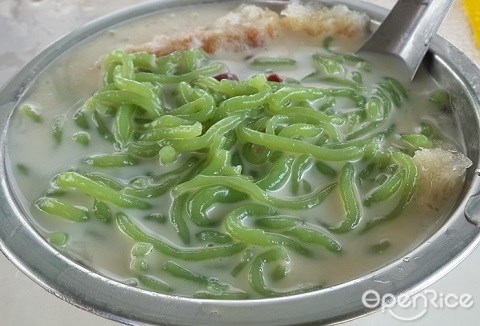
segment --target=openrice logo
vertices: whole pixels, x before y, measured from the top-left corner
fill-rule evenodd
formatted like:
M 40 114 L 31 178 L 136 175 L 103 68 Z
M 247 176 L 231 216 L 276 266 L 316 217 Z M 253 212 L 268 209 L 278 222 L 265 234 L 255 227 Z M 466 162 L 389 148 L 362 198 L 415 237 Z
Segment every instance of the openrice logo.
M 393 317 L 398 320 L 405 321 L 413 321 L 418 320 L 424 316 L 431 309 L 469 309 L 473 307 L 474 303 L 473 296 L 466 293 L 460 295 L 451 293 L 449 294 L 437 293 L 436 291 L 428 289 L 416 294 L 412 296 L 408 295 L 404 295 L 396 296 L 390 293 L 381 295 L 375 290 L 371 289 L 363 293 L 362 298 L 362 302 L 364 306 L 370 309 L 376 309 L 380 308 L 383 313 L 387 312 Z

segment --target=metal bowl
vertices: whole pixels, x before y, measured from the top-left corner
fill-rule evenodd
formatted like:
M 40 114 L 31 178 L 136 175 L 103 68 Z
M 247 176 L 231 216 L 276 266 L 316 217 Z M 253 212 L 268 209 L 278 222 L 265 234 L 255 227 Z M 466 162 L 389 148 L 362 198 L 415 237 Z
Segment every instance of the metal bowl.
M 193 4 L 203 4 L 221 2 L 217 0 L 164 0 L 146 3 L 95 21 L 60 40 L 40 54 L 20 71 L 0 92 L 0 122 L 2 127 L 0 161 L 1 192 L 0 248 L 9 259 L 27 275 L 50 292 L 66 301 L 86 310 L 113 320 L 125 323 L 171 324 L 286 325 L 314 322 L 319 323 L 331 323 L 350 319 L 375 311 L 363 304 L 362 295 L 368 290 L 374 290 L 381 296 L 386 294 L 401 295 L 414 293 L 437 280 L 461 261 L 476 247 L 480 240 L 479 215 L 480 208 L 479 151 L 480 70 L 459 50 L 439 36 L 435 36 L 425 63 L 428 70 L 443 88 L 451 91 L 455 117 L 463 133 L 466 153 L 474 165 L 468 170 L 461 194 L 449 218 L 425 241 L 405 256 L 380 269 L 351 281 L 314 292 L 282 298 L 238 301 L 220 301 L 193 299 L 149 292 L 117 282 L 87 269 L 57 251 L 39 235 L 23 212 L 12 188 L 11 179 L 7 169 L 8 157 L 6 150 L 7 130 L 12 113 L 33 84 L 46 68 L 58 61 L 63 54 L 115 26 L 150 14 Z M 376 22 L 381 21 L 388 12 L 374 5 L 352 0 L 328 1 L 324 4 L 345 4 L 352 9 L 365 12 Z M 286 1 L 261 1 L 274 7 L 284 5 Z

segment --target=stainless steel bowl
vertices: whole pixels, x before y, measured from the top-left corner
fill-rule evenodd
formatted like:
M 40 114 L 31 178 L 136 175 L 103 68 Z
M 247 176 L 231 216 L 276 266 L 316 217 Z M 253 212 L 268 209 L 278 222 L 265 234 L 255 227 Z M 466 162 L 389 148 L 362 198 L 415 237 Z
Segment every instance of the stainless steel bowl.
M 0 248 L 9 259 L 26 274 L 50 292 L 66 301 L 86 310 L 113 320 L 126 323 L 170 324 L 287 325 L 313 322 L 330 323 L 351 319 L 374 311 L 363 305 L 362 296 L 367 290 L 375 289 L 381 297 L 385 294 L 412 294 L 437 280 L 465 258 L 477 245 L 480 240 L 479 216 L 480 208 L 479 154 L 480 144 L 479 125 L 480 95 L 480 70 L 460 51 L 438 35 L 433 40 L 430 52 L 425 62 L 428 69 L 440 85 L 451 92 L 455 116 L 462 130 L 468 157 L 473 161 L 473 165 L 468 171 L 461 195 L 451 215 L 439 229 L 424 242 L 405 256 L 378 270 L 349 282 L 310 293 L 282 298 L 238 301 L 222 301 L 202 300 L 152 293 L 114 281 L 87 269 L 60 253 L 46 242 L 37 232 L 24 214 L 12 189 L 10 177 L 7 173 L 8 156 L 6 150 L 7 130 L 12 113 L 35 81 L 49 65 L 54 65 L 62 54 L 119 24 L 157 12 L 193 4 L 215 3 L 219 0 L 164 0 L 151 2 L 99 19 L 60 40 L 39 55 L 22 69 L 0 92 L 0 118 L 2 129 L 0 159 L 1 192 L 0 197 L 1 212 L 0 221 Z M 387 14 L 386 10 L 370 4 L 352 0 L 326 1 L 327 5 L 342 3 L 355 10 L 366 12 L 375 21 L 381 21 Z M 285 1 L 262 1 L 274 7 L 285 5 Z

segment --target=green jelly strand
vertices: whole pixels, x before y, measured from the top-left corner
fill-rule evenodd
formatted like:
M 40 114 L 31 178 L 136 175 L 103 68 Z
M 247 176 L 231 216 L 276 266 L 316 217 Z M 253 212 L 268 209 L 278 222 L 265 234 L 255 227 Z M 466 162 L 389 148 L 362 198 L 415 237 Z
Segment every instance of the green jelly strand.
M 242 251 L 245 247 L 245 245 L 241 243 L 237 243 L 220 246 L 193 248 L 181 248 L 170 243 L 165 239 L 149 235 L 142 230 L 139 226 L 134 223 L 132 218 L 123 213 L 119 213 L 117 216 L 117 224 L 122 232 L 134 240 L 140 242 L 151 243 L 156 250 L 170 257 L 176 258 L 184 260 L 195 261 L 208 260 L 223 257 L 230 257 Z
M 368 230 L 383 222 L 391 220 L 395 218 L 401 214 L 412 199 L 415 193 L 418 177 L 418 169 L 412 157 L 408 155 L 398 151 L 392 153 L 392 159 L 398 164 L 400 169 L 404 170 L 404 178 L 403 183 L 400 189 L 402 194 L 398 203 L 396 207 L 389 213 L 385 216 L 380 218 L 368 221 L 366 225 L 366 230 Z
M 272 263 L 283 264 L 289 264 L 289 259 L 288 255 L 282 247 L 269 250 L 259 255 L 253 260 L 252 265 L 249 271 L 249 281 L 252 287 L 256 292 L 265 297 L 279 297 L 293 295 L 318 290 L 324 287 L 321 285 L 316 285 L 310 286 L 301 285 L 294 289 L 283 291 L 279 291 L 271 288 L 269 284 L 266 275 L 267 265 Z
M 256 182 L 257 186 L 262 189 L 266 191 L 275 191 L 281 189 L 288 181 L 292 173 L 292 169 L 295 158 L 294 156 L 282 156 L 274 162 L 270 170 L 266 176 Z
M 255 225 L 263 229 L 270 229 L 277 230 L 283 234 L 297 239 L 303 243 L 316 244 L 323 246 L 330 251 L 335 252 L 340 252 L 342 248 L 339 242 L 331 235 L 324 230 L 320 230 L 316 227 L 310 226 L 306 224 L 305 220 L 291 216 L 271 216 L 255 220 Z
M 109 207 L 105 202 L 98 200 L 94 200 L 94 202 L 92 210 L 96 218 L 101 221 L 105 223 L 109 223 L 112 221 L 113 217 L 111 211 Z
M 286 208 L 299 210 L 312 208 L 320 204 L 330 193 L 337 184 L 333 184 L 327 185 L 324 189 L 320 188 L 311 194 L 302 197 L 298 199 L 290 200 L 286 200 L 275 197 L 262 189 L 252 181 L 244 177 L 226 176 L 209 176 L 197 175 L 196 177 L 175 187 L 172 191 L 172 195 L 176 197 L 199 188 L 207 187 L 220 186 L 227 187 L 248 195 L 253 199 L 265 204 L 280 208 Z
M 96 181 L 88 177 L 75 172 L 65 172 L 58 175 L 54 180 L 54 184 L 59 188 L 64 190 L 71 189 L 75 189 L 85 194 L 100 200 L 113 203 L 118 206 L 127 208 L 146 209 L 151 208 L 150 204 L 142 200 L 129 196 L 123 194 L 119 191 L 115 190 L 104 184 Z
M 228 117 L 217 122 L 213 125 L 201 136 L 191 139 L 175 139 L 167 140 L 166 143 L 174 148 L 178 153 L 185 152 L 191 152 L 210 147 L 210 145 L 216 136 L 225 134 L 240 124 L 243 118 L 242 116 L 238 115 L 233 115 L 235 116 Z
M 113 154 L 99 154 L 93 155 L 84 159 L 83 162 L 89 165 L 96 167 L 106 168 L 123 167 L 133 166 L 138 164 L 138 160 L 134 158 L 127 153 L 117 153 Z
M 170 221 L 173 226 L 175 231 L 182 241 L 186 245 L 190 244 L 190 232 L 187 224 L 184 217 L 184 213 L 186 206 L 188 198 L 187 196 L 182 196 L 174 198 L 170 211 L 169 218 L 170 216 Z
M 290 182 L 291 190 L 294 195 L 297 195 L 299 190 L 299 185 L 303 178 L 305 174 L 312 166 L 314 161 L 311 155 L 307 154 L 304 154 L 296 158 L 292 166 L 292 176 Z
M 123 146 L 129 142 L 130 142 L 132 136 L 135 129 L 133 118 L 134 110 L 133 106 L 129 105 L 123 105 L 119 107 L 119 108 L 115 117 L 114 134 L 117 141 Z
M 338 149 L 334 149 L 318 146 L 294 139 L 290 139 L 256 131 L 246 127 L 240 127 L 236 129 L 238 140 L 242 142 L 248 142 L 263 146 L 272 150 L 276 150 L 293 153 L 308 154 L 312 155 L 315 159 L 325 161 L 338 161 L 355 160 L 361 158 L 363 154 L 363 150 L 355 146 Z
M 240 192 L 231 189 L 226 187 L 218 186 L 213 186 L 215 187 L 202 188 L 193 195 L 188 203 L 188 213 L 192 221 L 199 226 L 210 226 L 218 224 L 218 221 L 211 219 L 208 215 L 208 213 L 215 204 L 222 203 L 232 203 L 243 200 L 247 197 Z
M 75 222 L 83 222 L 89 219 L 87 210 L 72 205 L 65 202 L 60 201 L 54 198 L 46 197 L 42 197 L 36 201 L 34 205 L 40 210 L 48 214 L 58 216 L 70 221 Z
M 383 184 L 372 191 L 372 192 L 364 202 L 364 205 L 368 207 L 375 203 L 383 201 L 393 196 L 400 188 L 404 180 L 405 176 L 405 169 L 398 169 L 396 172 L 389 176 L 387 180 Z
M 165 74 L 165 75 L 153 73 L 145 72 L 137 72 L 134 78 L 136 81 L 143 82 L 154 82 L 162 84 L 176 84 L 182 82 L 190 82 L 201 76 L 212 76 L 221 72 L 225 70 L 225 65 L 221 63 L 214 63 L 207 66 L 202 67 L 190 72 L 181 75 Z
M 266 231 L 256 228 L 251 228 L 244 226 L 244 221 L 249 218 L 254 218 L 266 216 L 275 215 L 276 211 L 266 205 L 253 204 L 243 206 L 232 211 L 226 216 L 224 225 L 226 230 L 233 238 L 245 243 L 258 246 L 284 245 L 297 252 L 303 255 L 309 256 L 311 255 L 311 251 L 298 242 L 287 236 Z
M 168 284 L 161 280 L 156 277 L 144 275 L 141 275 L 137 277 L 137 278 L 140 284 L 146 288 L 155 292 L 162 293 L 169 293 L 173 292 L 173 288 L 168 285 Z
M 346 214 L 344 219 L 339 226 L 331 228 L 332 231 L 338 233 L 343 233 L 348 232 L 354 229 L 358 224 L 361 218 L 361 207 L 358 198 L 356 186 L 355 181 L 355 171 L 352 163 L 347 163 L 344 167 L 340 176 L 339 184 L 339 188 L 344 208 Z

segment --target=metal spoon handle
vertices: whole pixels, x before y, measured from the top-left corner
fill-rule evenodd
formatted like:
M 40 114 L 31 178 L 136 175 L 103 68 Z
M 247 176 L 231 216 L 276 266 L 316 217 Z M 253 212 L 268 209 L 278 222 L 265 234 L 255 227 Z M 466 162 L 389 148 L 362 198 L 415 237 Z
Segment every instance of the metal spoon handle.
M 412 80 L 429 47 L 431 39 L 438 29 L 455 0 L 398 0 L 390 13 L 377 30 L 362 47 L 358 52 L 372 52 L 397 55 L 405 63 Z

